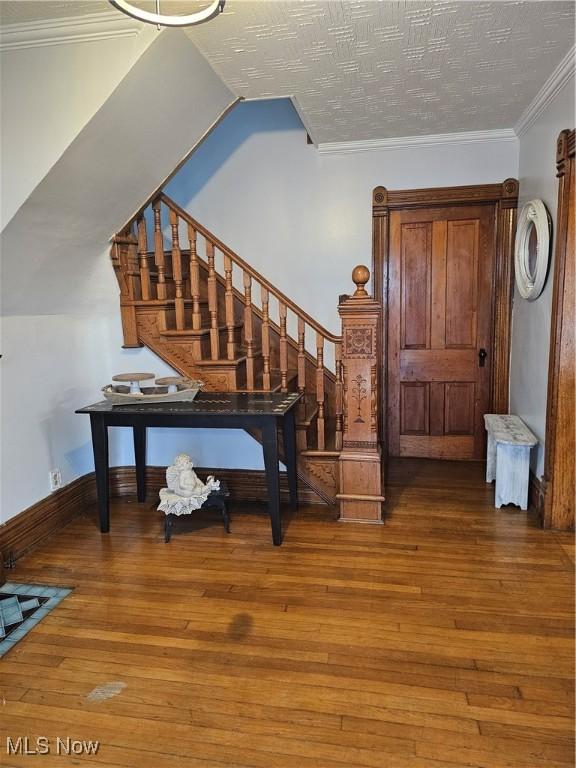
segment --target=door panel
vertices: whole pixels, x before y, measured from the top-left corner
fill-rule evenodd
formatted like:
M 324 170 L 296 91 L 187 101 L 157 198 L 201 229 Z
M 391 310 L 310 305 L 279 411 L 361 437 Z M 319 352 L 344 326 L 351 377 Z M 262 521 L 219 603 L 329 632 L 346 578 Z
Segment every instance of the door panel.
M 451 377 L 455 380 L 475 380 L 478 357 L 476 350 L 454 350 L 434 349 L 434 355 L 430 354 L 431 350 L 403 350 L 399 353 L 401 381 L 445 381 Z
M 447 227 L 445 302 L 446 321 L 445 326 L 445 343 L 440 347 L 450 348 L 475 347 L 477 334 L 476 321 L 477 284 L 478 259 L 477 255 L 478 237 L 478 221 L 464 221 L 460 222 L 448 221 Z
M 402 434 L 423 435 L 429 434 L 429 385 L 426 383 L 401 383 L 401 430 Z
M 429 347 L 430 341 L 430 318 L 431 242 L 431 225 L 427 224 L 406 225 L 403 229 L 402 250 L 402 262 L 401 343 L 403 349 L 425 349 Z
M 444 385 L 445 398 L 444 405 L 444 419 L 445 423 L 444 434 L 449 435 L 474 435 L 474 422 L 475 384 L 463 382 L 457 383 L 451 382 Z
M 441 207 L 391 212 L 390 221 L 390 242 L 388 308 L 388 447 L 391 455 L 468 459 L 483 457 L 484 446 L 483 414 L 490 409 L 490 350 L 492 334 L 492 281 L 494 258 L 494 205 L 481 206 Z M 482 347 L 489 352 L 484 366 L 480 368 L 478 352 Z

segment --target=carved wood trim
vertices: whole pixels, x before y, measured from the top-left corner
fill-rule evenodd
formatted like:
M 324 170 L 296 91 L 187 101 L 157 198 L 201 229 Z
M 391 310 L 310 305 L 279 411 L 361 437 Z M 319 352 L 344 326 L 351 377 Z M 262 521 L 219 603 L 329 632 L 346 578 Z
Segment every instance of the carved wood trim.
M 384 288 L 388 283 L 388 258 L 376 258 L 377 254 L 388 254 L 389 222 L 388 191 L 383 187 L 376 187 L 373 193 L 373 233 L 372 286 L 374 299 L 380 304 L 382 310 L 377 338 L 377 359 L 383 361 L 387 359 L 387 338 L 388 310 L 387 301 L 384 301 Z M 379 406 L 381 415 L 386 412 L 387 372 L 387 367 L 385 364 L 381 370 L 381 386 L 379 394 Z M 383 455 L 387 458 L 387 427 L 385 418 L 381 418 L 379 428 L 379 439 L 381 443 Z
M 507 179 L 499 184 L 475 185 L 402 190 L 388 190 L 380 185 L 373 190 L 373 216 L 385 214 L 386 210 L 402 209 L 414 207 L 430 207 L 436 205 L 468 205 L 482 203 L 493 203 L 503 200 L 516 201 L 518 196 L 518 181 L 514 179 Z
M 494 298 L 493 321 L 492 356 L 491 413 L 507 413 L 509 404 L 509 369 L 511 345 L 511 327 L 514 273 L 513 268 L 517 207 L 517 197 L 512 200 L 508 199 L 500 200 L 496 207 L 496 247 L 494 271 Z
M 389 250 L 389 217 L 392 210 L 461 205 L 485 204 L 494 206 L 495 230 L 494 305 L 492 351 L 491 412 L 504 413 L 508 412 L 509 366 L 511 335 L 511 316 L 513 289 L 513 260 L 517 202 L 519 185 L 517 180 L 509 178 L 500 184 L 479 185 L 390 191 L 381 186 L 374 188 L 372 198 L 373 220 L 373 246 L 372 265 L 374 298 L 383 307 L 377 343 L 379 361 L 385 361 L 387 354 L 386 346 L 388 319 L 388 302 L 387 297 Z M 386 365 L 382 365 L 379 394 L 381 414 L 386 412 L 387 394 Z M 386 419 L 382 417 L 379 432 L 384 456 L 387 452 Z
M 575 442 L 575 362 L 576 352 L 574 322 L 576 276 L 574 238 L 575 130 L 563 130 L 558 136 L 556 161 L 558 182 L 558 198 L 553 283 L 552 319 L 549 358 L 545 449 L 543 523 L 546 528 L 569 529 L 574 528 L 575 510 L 575 484 L 574 480 Z

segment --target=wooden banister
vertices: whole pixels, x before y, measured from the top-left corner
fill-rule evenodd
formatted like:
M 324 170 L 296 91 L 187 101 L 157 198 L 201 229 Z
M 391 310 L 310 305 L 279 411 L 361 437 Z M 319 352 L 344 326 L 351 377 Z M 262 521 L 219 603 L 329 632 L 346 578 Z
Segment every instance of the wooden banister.
M 162 193 L 154 201 L 149 211 L 143 210 L 114 238 L 113 261 L 120 285 L 123 323 L 128 346 L 138 345 L 138 316 L 142 318 L 143 333 L 149 335 L 153 327 L 166 342 L 174 345 L 173 360 L 181 361 L 183 354 L 190 357 L 190 364 L 201 363 L 209 380 L 231 382 L 224 385 L 233 391 L 238 389 L 288 392 L 295 387 L 303 396 L 299 410 L 298 447 L 312 456 L 342 450 L 345 427 L 344 407 L 345 389 L 342 337 L 327 330 L 176 203 Z M 147 227 L 151 225 L 154 252 L 149 252 Z M 244 325 L 240 352 L 237 332 L 240 319 Z M 235 269 L 241 270 L 241 280 L 235 282 Z M 295 339 L 289 335 L 289 328 L 295 330 Z M 181 236 L 188 240 L 181 246 Z
M 262 286 L 266 288 L 268 292 L 297 316 L 302 318 L 308 326 L 324 337 L 328 341 L 335 343 L 341 339 L 340 335 L 333 334 L 325 328 L 284 294 L 273 286 L 270 282 L 221 241 L 206 228 L 198 222 L 187 212 L 163 193 L 158 197 L 169 208 L 175 211 L 181 219 L 192 225 L 203 237 L 222 253 L 229 256 L 236 265 L 246 272 Z

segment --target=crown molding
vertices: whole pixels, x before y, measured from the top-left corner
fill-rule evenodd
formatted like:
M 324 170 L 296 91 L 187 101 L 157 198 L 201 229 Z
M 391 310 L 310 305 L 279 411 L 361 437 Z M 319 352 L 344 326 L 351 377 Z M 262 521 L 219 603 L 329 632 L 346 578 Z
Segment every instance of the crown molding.
M 75 43 L 82 43 L 115 38 L 137 37 L 145 25 L 116 11 L 103 13 L 91 14 L 75 17 L 69 17 L 6 25 L 0 28 L 0 51 L 7 51 Z
M 545 110 L 574 74 L 575 72 L 575 65 L 576 47 L 572 46 L 524 112 L 519 119 L 515 126 L 515 132 L 519 138 L 525 134 L 538 118 Z
M 420 136 L 413 136 L 359 141 L 319 143 L 317 147 L 320 154 L 344 154 L 369 151 L 406 149 L 422 147 L 429 147 L 443 145 L 456 145 L 473 143 L 502 142 L 516 141 L 517 137 L 513 129 L 501 129 L 466 132 L 451 133 Z

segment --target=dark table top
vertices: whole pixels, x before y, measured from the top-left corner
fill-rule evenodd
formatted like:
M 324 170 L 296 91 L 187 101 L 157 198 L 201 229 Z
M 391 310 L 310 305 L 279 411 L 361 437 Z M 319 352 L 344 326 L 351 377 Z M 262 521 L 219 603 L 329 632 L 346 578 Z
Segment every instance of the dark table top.
M 103 401 L 78 409 L 76 413 L 84 414 L 103 413 L 176 415 L 199 415 L 224 414 L 253 416 L 270 415 L 283 416 L 297 403 L 301 396 L 299 393 L 234 393 L 200 392 L 193 402 L 151 403 L 140 403 L 128 405 L 113 405 L 107 401 Z

